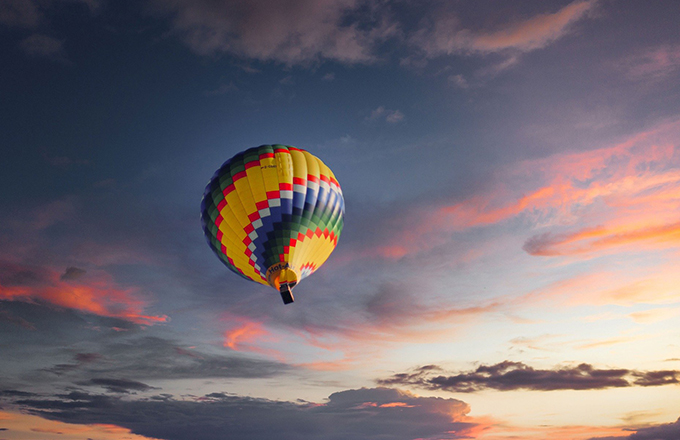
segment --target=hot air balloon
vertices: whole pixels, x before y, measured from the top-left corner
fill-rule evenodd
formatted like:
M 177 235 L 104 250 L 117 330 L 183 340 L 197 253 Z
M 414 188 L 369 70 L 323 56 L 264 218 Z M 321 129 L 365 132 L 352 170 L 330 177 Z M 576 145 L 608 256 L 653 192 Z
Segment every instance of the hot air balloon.
M 261 146 L 243 151 L 225 162 L 215 173 L 206 187 L 201 204 L 203 229 L 209 245 L 221 261 L 232 271 L 249 280 L 275 288 L 281 295 L 285 305 L 293 302 L 292 288 L 319 268 L 327 259 L 335 247 L 343 227 L 344 201 L 340 186 L 331 170 L 319 159 L 303 149 L 278 144 Z

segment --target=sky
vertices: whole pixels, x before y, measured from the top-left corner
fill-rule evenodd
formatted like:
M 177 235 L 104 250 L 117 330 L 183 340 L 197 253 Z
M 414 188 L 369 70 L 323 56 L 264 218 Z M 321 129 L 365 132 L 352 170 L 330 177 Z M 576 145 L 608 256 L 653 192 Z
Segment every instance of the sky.
M 677 1 L 627 2 L 608 0 L 541 1 L 331 0 L 0 0 L 0 427 L 1 440 L 227 440 L 231 439 L 428 440 L 450 439 L 677 440 L 680 436 L 680 38 Z M 304 148 L 328 164 L 342 186 L 346 208 L 344 230 L 329 261 L 295 289 L 295 303 L 284 306 L 276 290 L 241 279 L 221 264 L 206 243 L 200 223 L 200 202 L 206 183 L 223 162 L 246 148 L 276 143 Z

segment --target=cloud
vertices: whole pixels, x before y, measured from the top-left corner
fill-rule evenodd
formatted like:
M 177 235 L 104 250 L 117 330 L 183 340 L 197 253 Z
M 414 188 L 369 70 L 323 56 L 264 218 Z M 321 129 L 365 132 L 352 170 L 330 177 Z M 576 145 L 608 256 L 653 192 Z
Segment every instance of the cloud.
M 0 331 L 3 335 L 3 377 L 0 383 L 0 390 L 60 390 L 77 386 L 102 386 L 117 387 L 120 392 L 127 386 L 130 391 L 144 391 L 132 382 L 141 383 L 150 387 L 157 386 L 156 381 L 223 379 L 258 379 L 289 375 L 295 371 L 295 367 L 282 362 L 265 359 L 251 358 L 245 355 L 210 345 L 198 347 L 164 337 L 152 336 L 153 332 L 164 335 L 167 330 L 151 327 L 145 327 L 114 318 L 82 315 L 71 310 L 60 310 L 48 305 L 0 301 L 0 312 L 6 310 L 17 316 L 22 316 L 35 323 L 35 330 L 27 331 L 0 320 Z M 6 359 L 23 359 L 20 368 L 16 367 Z M 87 345 L 88 351 L 75 351 L 74 347 Z M 60 340 L 59 348 L 54 346 L 55 334 Z M 116 331 L 117 326 L 126 326 L 128 331 Z M 129 382 L 114 382 L 122 380 Z
M 48 17 L 56 5 L 77 4 L 86 6 L 90 13 L 95 12 L 101 6 L 101 0 L 1 0 L 0 5 L 0 24 L 11 28 L 30 29 L 36 32 L 22 40 L 19 46 L 29 57 L 44 58 L 63 63 L 68 63 L 64 46 L 64 41 L 39 31 L 47 30 L 50 21 Z M 59 166 L 64 166 L 73 163 L 69 158 L 54 158 Z M 75 163 L 83 163 L 79 161 Z
M 241 0 L 226 2 L 216 2 L 208 0 L 151 0 L 155 13 L 170 17 L 173 31 L 179 35 L 188 46 L 198 54 L 205 55 L 224 53 L 264 61 L 275 61 L 290 65 L 307 63 L 324 59 L 350 63 L 368 63 L 376 60 L 375 49 L 378 44 L 396 32 L 395 26 L 383 18 L 370 22 L 360 22 L 358 16 L 353 13 L 366 4 L 373 6 L 373 2 L 354 0 L 288 0 L 283 2 L 276 0 Z
M 650 242 L 657 245 L 667 244 L 674 247 L 680 245 L 680 222 L 671 224 L 657 225 L 629 230 L 622 228 L 617 230 L 603 227 L 587 228 L 572 233 L 558 234 L 546 233 L 529 238 L 523 248 L 527 253 L 537 256 L 551 256 L 584 253 L 642 242 Z
M 302 367 L 327 370 L 352 368 L 366 361 L 368 352 L 384 350 L 394 344 L 437 340 L 492 317 L 504 318 L 522 308 L 533 308 L 540 302 L 565 307 L 612 304 L 630 306 L 637 303 L 662 304 L 677 302 L 679 275 L 673 264 L 651 268 L 639 266 L 622 274 L 609 265 L 607 271 L 580 273 L 553 282 L 533 284 L 527 294 L 507 295 L 490 298 L 488 292 L 479 292 L 485 300 L 474 300 L 466 289 L 476 290 L 476 286 L 459 285 L 443 287 L 432 280 L 446 271 L 498 253 L 500 247 L 510 243 L 519 251 L 526 236 L 560 237 L 582 231 L 569 246 L 584 246 L 580 253 L 571 252 L 566 243 L 550 248 L 572 256 L 566 263 L 618 251 L 635 252 L 642 257 L 649 251 L 673 252 L 679 243 L 663 237 L 678 222 L 680 209 L 680 121 L 665 122 L 612 144 L 586 151 L 561 152 L 548 157 L 517 162 L 494 172 L 480 191 L 452 200 L 442 197 L 435 199 L 400 200 L 393 205 L 354 207 L 367 214 L 356 223 L 371 225 L 365 232 L 352 230 L 328 263 L 337 265 L 315 284 L 310 278 L 310 295 L 304 313 L 292 308 L 285 317 L 263 311 L 259 304 L 245 304 L 232 312 L 245 320 L 224 330 L 237 331 L 236 338 L 226 340 L 238 349 L 278 357 Z M 604 344 L 630 342 L 630 338 L 576 341 L 571 348 L 588 349 Z M 294 359 L 268 351 L 278 346 L 307 348 Z M 637 322 L 649 322 L 671 315 L 653 311 L 629 316 Z M 348 280 L 342 275 L 352 271 L 373 274 L 367 283 Z M 340 305 L 331 287 L 338 283 L 357 294 L 342 298 Z M 518 258 L 531 263 L 540 257 L 519 253 Z M 282 339 L 277 343 L 268 340 L 272 334 Z M 385 115 L 384 107 L 374 113 Z M 597 246 L 585 246 L 601 239 Z M 512 227 L 512 240 L 506 238 Z M 488 244 L 483 237 L 494 237 Z M 421 294 L 430 291 L 436 296 Z
M 640 386 L 658 386 L 680 383 L 680 371 L 672 370 L 642 372 L 628 369 L 598 369 L 589 364 L 583 363 L 574 367 L 558 367 L 548 370 L 535 369 L 521 362 L 504 361 L 494 365 L 482 365 L 473 371 L 447 375 L 440 367 L 433 365 L 416 368 L 413 372 L 396 374 L 389 378 L 376 381 L 381 385 L 413 385 L 427 389 L 469 393 L 489 389 L 508 391 L 521 389 L 543 391 L 566 390 L 588 390 Z
M 492 227 L 515 219 L 535 230 L 544 230 L 525 240 L 524 249 L 533 256 L 598 255 L 616 251 L 639 252 L 658 249 L 677 248 L 680 244 L 680 225 L 677 214 L 680 210 L 680 120 L 672 120 L 635 134 L 620 142 L 586 151 L 560 153 L 541 159 L 523 161 L 497 171 L 483 191 L 453 202 L 439 200 L 435 202 L 415 201 L 408 210 L 401 209 L 399 217 L 386 216 L 390 224 L 379 230 L 363 249 L 352 250 L 359 256 L 394 260 L 426 254 L 452 240 L 457 234 L 477 228 Z M 381 235 L 380 230 L 390 231 Z
M 12 27 L 33 28 L 42 20 L 42 16 L 35 1 L 28 0 L 6 0 L 0 3 L 0 23 Z
M 369 116 L 364 119 L 367 121 L 384 120 L 389 123 L 394 124 L 403 121 L 405 117 L 401 111 L 397 110 L 391 110 L 387 109 L 383 106 L 380 106 L 374 110 L 373 110 Z
M 90 11 L 94 11 L 100 7 L 101 0 L 4 0 L 0 2 L 0 23 L 10 27 L 26 28 L 33 29 L 46 22 L 45 14 L 56 4 L 70 3 L 75 4 L 79 3 L 87 6 Z
M 86 382 L 81 383 L 81 385 L 91 385 L 100 386 L 112 393 L 121 393 L 128 394 L 135 391 L 146 391 L 159 388 L 152 387 L 146 384 L 136 381 L 124 379 L 102 378 L 94 378 Z
M 224 346 L 236 350 L 241 350 L 244 342 L 252 341 L 261 337 L 269 334 L 263 327 L 261 323 L 252 321 L 248 322 L 243 322 L 235 327 L 226 331 L 224 335 Z
M 47 35 L 38 34 L 34 34 L 21 41 L 20 45 L 26 54 L 35 57 L 42 57 L 62 61 L 66 61 L 65 52 L 63 46 L 64 41 Z
M 519 298 L 515 299 L 515 304 L 535 304 L 547 300 L 557 301 L 561 306 L 596 305 L 615 305 L 627 307 L 642 304 L 660 304 L 665 305 L 680 302 L 680 295 L 677 288 L 680 282 L 680 274 L 674 264 L 657 266 L 650 270 L 636 271 L 632 270 L 622 271 L 609 270 L 582 274 L 563 279 L 531 291 Z M 640 323 L 653 321 L 669 315 L 670 311 L 666 305 L 667 312 L 652 312 L 640 315 L 628 315 L 633 319 Z M 613 317 L 611 315 L 596 315 L 587 319 L 594 320 Z
M 469 84 L 468 82 L 462 74 L 458 74 L 456 75 L 452 75 L 448 77 L 448 80 L 453 84 L 459 88 L 464 89 L 465 89 L 469 88 Z
M 224 337 L 223 346 L 231 349 L 235 351 L 241 351 L 259 353 L 282 361 L 283 357 L 279 350 L 262 348 L 258 343 L 276 342 L 280 339 L 271 331 L 265 327 L 264 323 L 246 318 L 229 314 L 225 314 L 221 320 L 228 322 L 229 327 L 224 333 Z
M 61 155 L 62 156 L 53 156 L 47 153 L 48 152 L 43 152 L 43 158 L 52 165 L 60 168 L 65 169 L 75 165 L 86 165 L 90 163 L 87 159 L 74 159 L 70 157 Z M 64 61 L 63 55 L 65 54 L 61 53 L 62 59 Z
M 222 84 L 218 87 L 216 89 L 204 92 L 205 96 L 217 96 L 226 94 L 240 90 L 231 80 L 228 84 Z
M 357 439 L 364 440 L 381 438 L 395 440 L 411 440 L 415 438 L 457 439 L 466 438 L 468 433 L 478 425 L 467 416 L 469 406 L 460 400 L 417 396 L 409 392 L 383 388 L 363 388 L 338 392 L 330 395 L 326 404 L 298 403 L 251 398 L 218 393 L 212 393 L 198 398 L 178 400 L 172 398 L 127 400 L 116 397 L 73 392 L 51 398 L 19 399 L 13 403 L 34 415 L 62 422 L 81 424 L 110 424 L 126 428 L 135 434 L 169 440 L 222 440 L 248 438 L 253 440 L 270 439 L 273 432 L 281 440 L 299 440 L 325 438 L 331 440 Z
M 284 374 L 291 370 L 291 366 L 274 361 L 247 358 L 243 356 L 231 354 L 210 353 L 197 349 L 191 349 L 177 342 L 159 337 L 147 336 L 143 337 L 133 337 L 107 344 L 100 347 L 93 361 L 70 364 L 73 368 L 65 369 L 61 367 L 61 372 L 76 370 L 67 378 L 90 381 L 101 377 L 114 376 L 132 378 L 136 380 L 200 379 L 211 378 L 258 378 L 271 377 Z
M 677 440 L 680 436 L 680 418 L 672 423 L 663 424 L 635 429 L 636 432 L 632 434 L 624 436 L 608 437 L 593 437 L 588 440 Z M 628 429 L 629 431 L 633 429 Z
M 134 289 L 123 289 L 116 287 L 108 274 L 101 272 L 86 279 L 79 280 L 83 275 L 73 268 L 61 274 L 46 267 L 24 265 L 0 260 L 0 299 L 15 301 L 30 301 L 37 300 L 44 301 L 57 306 L 75 309 L 84 312 L 104 316 L 126 319 L 136 323 L 149 325 L 165 321 L 168 317 L 147 315 L 143 314 L 145 303 L 134 295 Z
M 507 24 L 496 29 L 476 30 L 462 28 L 459 18 L 456 14 L 446 10 L 438 10 L 426 24 L 409 38 L 409 43 L 418 49 L 428 58 L 444 55 L 463 54 L 486 54 L 511 50 L 521 52 L 526 52 L 542 48 L 564 36 L 572 29 L 572 25 L 587 15 L 597 3 L 593 0 L 586 1 L 575 1 L 553 13 L 540 14 L 527 19 Z
M 621 63 L 621 67 L 626 70 L 630 79 L 635 80 L 660 80 L 670 76 L 680 68 L 680 46 L 664 45 L 647 51 L 628 58 Z
M 38 395 L 34 393 L 21 391 L 17 390 L 0 390 L 0 396 L 2 397 L 19 398 L 24 398 L 38 396 Z
M 420 294 L 424 286 L 411 286 L 405 283 L 385 283 L 373 286 L 362 293 L 359 305 L 336 304 L 331 308 L 324 307 L 325 301 L 318 302 L 318 310 L 313 303 L 293 319 L 290 315 L 284 322 L 269 324 L 270 332 L 281 337 L 281 344 L 292 346 L 300 344 L 308 348 L 304 351 L 315 350 L 308 360 L 298 358 L 289 361 L 301 367 L 318 370 L 344 370 L 362 364 L 370 364 L 371 356 L 396 344 L 428 341 L 448 340 L 461 329 L 479 322 L 483 316 L 497 313 L 502 304 L 490 301 L 468 306 L 457 304 L 427 303 Z M 283 327 L 285 332 L 274 327 Z
M 637 323 L 653 323 L 673 318 L 680 315 L 680 308 L 670 308 L 664 307 L 662 308 L 653 309 L 630 313 L 628 316 L 630 318 Z
M 4 431 L 11 432 L 13 436 L 21 436 L 16 438 L 24 438 L 29 439 L 42 438 L 67 438 L 70 440 L 118 440 L 122 439 L 131 440 L 157 440 L 147 437 L 138 436 L 134 434 L 128 429 L 109 424 L 92 424 L 88 425 L 78 424 L 72 424 L 48 420 L 37 416 L 7 411 L 0 411 L 0 419 L 6 428 L 1 428 L 0 431 Z M 43 434 L 37 438 L 35 433 Z
M 664 424 L 640 429 L 629 437 L 629 440 L 674 440 L 680 438 L 680 418 L 672 423 Z
M 60 277 L 60 280 L 64 281 L 65 280 L 75 280 L 82 277 L 87 272 L 84 270 L 76 267 L 70 266 L 65 271 Z
M 60 375 L 67 373 L 80 368 L 88 364 L 102 359 L 101 355 L 97 353 L 77 353 L 74 357 L 75 363 L 69 364 L 58 364 L 46 370 L 47 371 L 55 374 Z
M 19 316 L 14 315 L 6 310 L 0 310 L 0 321 L 3 321 L 11 323 L 19 327 L 29 330 L 37 330 L 34 324 Z

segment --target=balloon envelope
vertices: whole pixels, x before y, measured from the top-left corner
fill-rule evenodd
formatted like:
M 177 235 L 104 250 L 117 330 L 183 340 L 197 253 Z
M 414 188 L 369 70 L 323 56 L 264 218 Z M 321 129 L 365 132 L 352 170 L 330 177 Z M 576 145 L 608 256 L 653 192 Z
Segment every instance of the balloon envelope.
M 239 153 L 224 163 L 213 176 L 205 190 L 202 202 L 202 224 L 208 243 L 215 253 L 228 268 L 246 279 L 273 287 L 280 292 L 285 303 L 294 302 L 291 290 L 298 282 L 311 274 L 325 262 L 335 247 L 343 227 L 344 201 L 341 189 L 331 170 L 320 160 L 305 150 L 283 145 L 263 145 Z

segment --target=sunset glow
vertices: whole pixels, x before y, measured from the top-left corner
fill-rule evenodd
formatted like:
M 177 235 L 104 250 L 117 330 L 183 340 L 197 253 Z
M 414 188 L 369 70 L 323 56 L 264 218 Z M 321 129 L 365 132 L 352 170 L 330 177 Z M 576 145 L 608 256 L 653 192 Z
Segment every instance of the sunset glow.
M 0 0 L 0 148 L 0 440 L 454 440 L 680 440 L 680 40 L 677 1 L 621 2 L 590 0 L 483 2 L 343 0 L 141 0 Z

